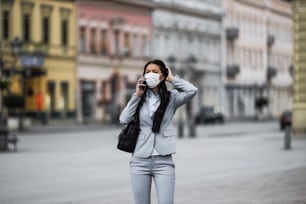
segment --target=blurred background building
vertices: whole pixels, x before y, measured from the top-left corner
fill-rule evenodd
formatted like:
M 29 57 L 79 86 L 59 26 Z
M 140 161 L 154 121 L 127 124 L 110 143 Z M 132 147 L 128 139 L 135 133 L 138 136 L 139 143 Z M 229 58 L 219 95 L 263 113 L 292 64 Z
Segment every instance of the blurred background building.
M 225 19 L 224 19 L 226 38 L 226 93 L 226 110 L 228 118 L 267 118 L 278 117 L 283 110 L 292 108 L 292 76 L 289 71 L 292 66 L 292 16 L 291 3 L 279 0 L 224 0 L 225 12 Z
M 201 106 L 208 105 L 212 105 L 223 106 L 222 93 L 223 93 L 222 76 L 222 0 L 209 1 L 193 0 L 187 1 L 175 0 L 171 1 L 165 0 L 154 0 L 155 5 L 152 17 L 153 26 L 152 57 L 161 59 L 167 62 L 169 66 L 173 69 L 174 74 L 178 74 L 182 77 L 190 81 L 198 87 L 199 91 L 198 95 L 186 106 L 186 112 L 179 110 L 178 118 L 180 126 L 179 131 L 179 135 L 183 135 L 182 125 L 189 122 L 189 135 L 195 135 L 193 122 L 195 113 L 199 111 Z
M 0 4 L 1 12 L 1 37 L 1 52 L 4 64 L 3 68 L 8 74 L 11 81 L 11 85 L 2 100 L 6 105 L 11 116 L 33 117 L 40 120 L 44 123 L 47 123 L 47 118 L 75 118 L 76 68 L 76 1 L 66 0 L 61 1 L 21 0 L 1 0 Z
M 293 71 L 294 75 L 294 96 L 293 117 L 293 131 L 297 134 L 305 134 L 306 132 L 306 72 L 306 1 L 302 0 L 293 0 L 294 22 L 294 67 Z
M 176 0 L 172 1 L 164 0 L 155 0 L 155 8 L 152 15 L 153 29 L 153 36 L 152 53 L 153 57 L 165 60 L 173 70 L 174 73 L 178 74 L 194 83 L 199 89 L 199 93 L 193 101 L 186 107 L 189 109 L 194 108 L 189 113 L 196 112 L 204 105 L 215 105 L 222 106 L 222 51 L 222 0 L 210 1 L 203 1 L 199 0 L 185 1 Z
M 78 121 L 82 122 L 87 122 L 95 120 L 101 120 L 104 122 L 118 122 L 118 118 L 122 108 L 125 104 L 127 97 L 131 95 L 135 89 L 136 80 L 142 75 L 142 67 L 151 55 L 150 51 L 152 27 L 151 15 L 153 8 L 153 2 L 147 1 L 129 0 L 131 1 L 119 0 L 112 1 L 104 0 L 78 0 L 78 36 L 79 40 L 78 49 L 78 70 L 77 68 L 78 84 L 77 100 L 78 108 Z
M 11 80 L 9 88 L 3 93 L 2 102 L 9 96 L 14 95 L 11 100 L 6 100 L 11 106 L 17 94 L 21 102 L 9 109 L 10 116 L 18 115 L 30 117 L 46 124 L 50 118 L 72 118 L 80 122 L 118 122 L 118 117 L 130 95 L 134 92 L 136 81 L 141 75 L 143 66 L 148 59 L 159 58 L 166 61 L 173 71 L 194 83 L 199 89 L 199 94 L 186 108 L 188 118 L 193 121 L 194 115 L 203 106 L 218 106 L 228 119 L 247 119 L 276 118 L 284 110 L 292 108 L 293 83 L 292 74 L 293 67 L 292 16 L 291 1 L 279 0 L 125 0 L 80 0 L 76 1 L 66 0 L 61 1 L 51 0 L 0 0 L 1 15 L 2 19 L 0 23 L 1 60 L 3 64 L 4 75 Z M 3 107 L 1 113 L 5 112 Z

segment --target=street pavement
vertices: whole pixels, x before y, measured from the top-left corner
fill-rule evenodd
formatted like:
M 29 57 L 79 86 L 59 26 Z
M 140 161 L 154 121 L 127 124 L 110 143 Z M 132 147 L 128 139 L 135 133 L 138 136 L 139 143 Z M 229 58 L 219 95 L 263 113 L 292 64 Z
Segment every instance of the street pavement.
M 196 126 L 197 137 L 193 138 L 185 137 L 177 140 L 177 147 L 178 151 L 174 158 L 176 165 L 176 185 L 175 204 L 306 204 L 306 138 L 296 136 L 292 138 L 292 147 L 289 151 L 284 149 L 284 132 L 279 131 L 277 121 L 256 122 L 242 122 L 228 123 L 224 125 Z M 117 136 L 120 128 L 112 125 L 95 125 L 83 126 L 75 125 L 50 126 L 46 127 L 40 126 L 33 127 L 31 131 L 17 134 L 19 138 L 18 151 L 0 152 L 0 204 L 104 204 L 133 203 L 129 177 L 129 154 L 116 149 Z M 154 185 L 152 185 L 152 204 L 157 204 Z

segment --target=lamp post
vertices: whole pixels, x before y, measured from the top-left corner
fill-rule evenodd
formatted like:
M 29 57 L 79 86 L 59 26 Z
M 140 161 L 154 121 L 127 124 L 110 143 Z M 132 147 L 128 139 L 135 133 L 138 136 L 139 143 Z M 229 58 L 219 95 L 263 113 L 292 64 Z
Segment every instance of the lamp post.
M 275 68 L 271 66 L 270 65 L 271 51 L 273 44 L 274 46 L 275 40 L 275 39 L 273 35 L 268 35 L 267 38 L 267 69 L 266 73 L 267 87 L 267 99 L 268 97 L 267 103 L 268 115 L 268 119 L 270 119 L 272 115 L 271 112 L 271 102 L 270 98 L 271 94 L 271 89 L 272 85 L 271 80 L 276 74 L 277 72 Z
M 1 53 L 0 60 L 0 85 L 1 103 L 1 109 L 0 128 L 2 131 L 5 127 L 6 128 L 4 105 L 4 91 L 8 88 L 9 82 L 6 78 L 4 72 L 4 64 L 5 64 Z
M 181 109 L 179 109 L 178 112 L 178 136 L 179 138 L 183 138 L 184 134 L 184 128 L 183 117 L 182 113 L 183 114 Z M 176 58 L 172 55 L 168 57 L 167 60 L 170 64 L 171 68 L 175 71 L 180 75 L 182 75 L 183 74 L 181 70 L 176 69 L 175 62 L 176 64 Z
M 22 43 L 18 37 L 15 37 L 13 41 L 11 43 L 11 48 L 12 54 L 13 56 L 20 55 L 21 53 L 21 49 Z
M 8 88 L 8 84 L 6 79 L 4 75 L 4 61 L 1 52 L 0 61 L 0 84 L 1 102 L 1 106 L 0 131 L 0 150 L 6 150 L 8 147 L 7 140 L 8 134 L 8 130 L 6 120 L 6 115 L 4 109 L 4 91 Z
M 11 45 L 11 51 L 14 58 L 15 56 L 15 62 L 17 62 L 17 55 L 18 57 L 21 53 L 21 49 L 22 43 L 18 37 L 15 37 L 13 41 L 12 41 L 10 45 Z M 20 79 L 22 80 L 21 85 L 22 83 L 22 88 L 23 106 L 22 105 L 21 110 L 19 116 L 19 130 L 23 130 L 24 129 L 23 124 L 23 117 L 25 97 L 25 89 L 24 78 Z
M 7 100 L 7 96 L 10 84 L 10 77 L 11 77 L 13 72 L 14 72 L 13 68 L 5 69 L 5 62 L 3 59 L 2 53 L 1 52 L 0 61 L 0 90 L 1 102 L 0 109 L 1 107 L 0 124 L 0 151 L 4 151 L 8 150 L 8 144 L 10 143 L 14 143 L 15 147 L 15 151 L 16 150 L 17 138 L 15 135 L 10 134 L 8 126 L 8 121 Z
M 188 133 L 189 137 L 196 137 L 196 128 L 194 119 L 193 108 L 192 101 L 189 101 L 186 106 L 187 115 L 188 121 Z M 197 62 L 197 60 L 193 55 L 189 55 L 189 56 L 186 60 L 188 71 L 188 73 L 187 71 L 189 77 L 187 77 L 189 81 L 193 81 L 195 73 L 194 66 Z

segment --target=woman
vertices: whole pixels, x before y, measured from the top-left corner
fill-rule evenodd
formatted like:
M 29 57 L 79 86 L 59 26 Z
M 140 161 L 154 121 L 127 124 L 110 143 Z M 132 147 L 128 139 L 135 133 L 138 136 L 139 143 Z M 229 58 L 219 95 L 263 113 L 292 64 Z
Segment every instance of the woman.
M 173 123 L 173 117 L 178 107 L 190 101 L 197 92 L 197 88 L 190 83 L 177 76 L 173 76 L 171 70 L 167 67 L 163 61 L 157 59 L 147 62 L 144 68 L 143 76 L 138 80 L 135 92 L 122 112 L 119 119 L 121 123 L 126 124 L 131 121 L 139 103 L 141 104 L 139 113 L 140 123 L 140 131 L 136 146 L 131 158 L 130 165 L 131 182 L 136 204 L 150 204 L 150 198 L 152 178 L 154 179 L 159 204 L 173 204 L 174 200 L 175 176 L 175 166 L 172 158 L 172 154 L 176 153 L 176 147 L 175 138 L 176 132 Z M 172 84 L 177 90 L 168 91 L 166 85 L 166 81 Z

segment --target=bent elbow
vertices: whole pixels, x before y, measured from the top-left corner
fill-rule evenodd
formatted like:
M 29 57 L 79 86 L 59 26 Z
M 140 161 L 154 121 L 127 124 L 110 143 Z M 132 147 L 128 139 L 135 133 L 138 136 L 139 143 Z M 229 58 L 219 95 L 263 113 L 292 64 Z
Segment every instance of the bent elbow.
M 196 87 L 195 86 L 192 92 L 192 96 L 195 96 L 198 92 L 198 88 Z
M 125 121 L 124 116 L 123 118 L 121 114 L 119 118 L 119 123 L 122 124 L 126 124 L 126 119 Z
M 122 114 L 119 116 L 119 120 L 120 124 L 123 124 L 124 125 L 129 123 L 131 119 L 129 118 L 131 117 L 126 116 L 128 115 Z

